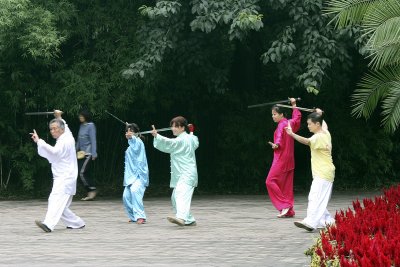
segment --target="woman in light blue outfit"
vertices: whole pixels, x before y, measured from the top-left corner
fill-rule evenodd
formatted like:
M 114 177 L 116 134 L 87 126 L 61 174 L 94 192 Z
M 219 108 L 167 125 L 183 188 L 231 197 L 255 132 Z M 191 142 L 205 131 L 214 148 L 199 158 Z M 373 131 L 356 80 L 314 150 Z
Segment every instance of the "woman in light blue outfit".
M 123 194 L 123 201 L 126 212 L 131 222 L 135 222 L 138 224 L 142 224 L 146 222 L 146 217 L 144 209 L 143 200 L 144 193 L 149 183 L 149 173 L 145 149 L 144 144 L 140 137 L 134 134 L 140 132 L 139 128 L 135 123 L 127 124 L 127 130 L 125 135 L 128 141 L 129 146 L 125 153 L 125 161 L 124 182 L 123 184 L 125 188 Z

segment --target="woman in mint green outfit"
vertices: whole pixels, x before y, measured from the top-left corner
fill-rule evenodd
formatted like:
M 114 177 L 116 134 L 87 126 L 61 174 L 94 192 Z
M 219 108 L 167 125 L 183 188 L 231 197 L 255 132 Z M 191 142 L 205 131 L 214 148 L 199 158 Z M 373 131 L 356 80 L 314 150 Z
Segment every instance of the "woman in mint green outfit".
M 198 138 L 189 131 L 187 120 L 183 116 L 179 116 L 172 119 L 170 123 L 171 129 L 176 138 L 168 138 L 158 134 L 154 126 L 152 134 L 154 136 L 154 140 L 153 144 L 155 148 L 163 152 L 170 154 L 171 160 L 171 174 L 170 187 L 174 189 L 171 198 L 173 208 L 175 213 L 175 217 L 168 217 L 167 220 L 181 226 L 195 226 L 196 222 L 190 211 L 191 201 L 194 190 L 198 183 L 198 177 L 195 150 L 198 148 L 199 144 Z

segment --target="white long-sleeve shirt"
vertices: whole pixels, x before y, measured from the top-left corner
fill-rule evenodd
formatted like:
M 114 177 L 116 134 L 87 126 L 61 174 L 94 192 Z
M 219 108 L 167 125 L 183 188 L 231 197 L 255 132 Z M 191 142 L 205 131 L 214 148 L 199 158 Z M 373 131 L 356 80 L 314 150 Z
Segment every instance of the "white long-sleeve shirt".
M 37 143 L 38 147 L 38 154 L 43 157 L 47 159 L 51 165 L 52 172 L 53 174 L 54 184 L 57 184 L 57 188 L 67 194 L 71 195 L 75 195 L 76 191 L 76 185 L 78 170 L 75 146 L 75 141 L 71 132 L 65 123 L 65 129 L 64 133 L 59 136 L 54 146 L 49 145 L 43 139 L 39 139 Z

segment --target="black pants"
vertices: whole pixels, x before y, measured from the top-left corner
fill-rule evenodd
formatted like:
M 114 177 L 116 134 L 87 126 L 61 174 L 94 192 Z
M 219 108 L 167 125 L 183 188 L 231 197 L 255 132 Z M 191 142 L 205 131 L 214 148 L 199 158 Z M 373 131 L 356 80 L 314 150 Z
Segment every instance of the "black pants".
M 96 190 L 95 184 L 93 180 L 92 178 L 91 180 L 91 171 L 92 159 L 91 155 L 87 155 L 82 159 L 78 159 L 78 174 L 87 192 L 94 191 Z

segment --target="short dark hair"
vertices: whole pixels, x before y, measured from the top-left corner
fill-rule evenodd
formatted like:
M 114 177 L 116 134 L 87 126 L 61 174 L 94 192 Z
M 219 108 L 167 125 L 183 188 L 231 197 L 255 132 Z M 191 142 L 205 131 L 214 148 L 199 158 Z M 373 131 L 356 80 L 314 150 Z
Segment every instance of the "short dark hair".
M 188 133 L 189 131 L 187 119 L 182 116 L 178 116 L 174 118 L 170 121 L 170 126 L 173 126 L 175 123 L 175 126 L 180 127 L 184 127 L 186 132 Z
M 307 117 L 307 119 L 309 119 L 314 123 L 316 123 L 319 122 L 321 126 L 323 122 L 323 114 L 317 113 L 318 112 L 314 112 L 310 114 Z
M 140 131 L 140 130 L 139 126 L 135 123 L 127 123 L 126 126 L 126 132 L 130 129 L 131 131 L 135 133 L 136 136 L 143 140 L 145 140 L 144 135 L 143 137 L 140 133 L 139 135 Z
M 126 126 L 126 131 L 128 131 L 128 129 L 129 129 L 135 133 L 139 133 L 140 131 L 140 130 L 139 126 L 135 123 L 128 123 Z
M 272 110 L 278 113 L 279 114 L 283 114 L 284 117 L 286 117 L 286 115 L 281 107 L 277 105 L 273 105 L 271 109 Z
M 93 121 L 92 114 L 90 111 L 86 110 L 81 110 L 79 113 L 79 115 L 84 117 L 86 122 L 91 122 Z

